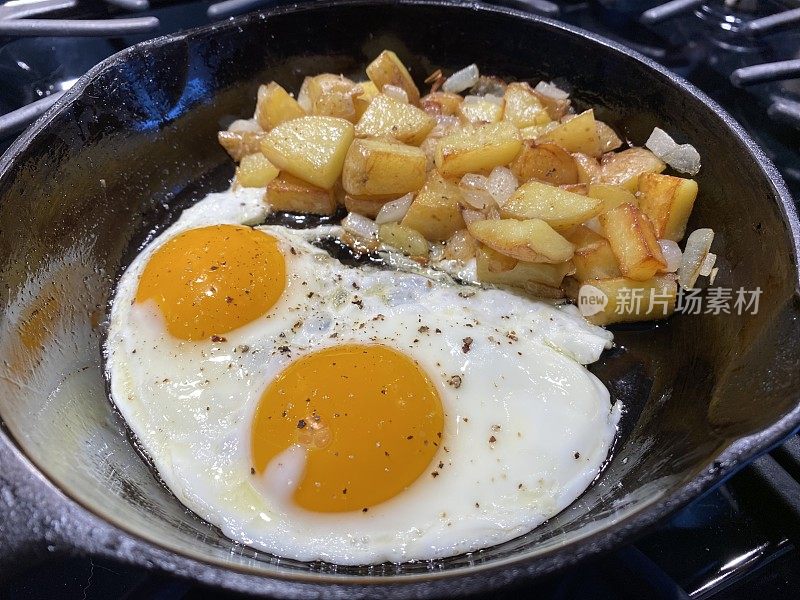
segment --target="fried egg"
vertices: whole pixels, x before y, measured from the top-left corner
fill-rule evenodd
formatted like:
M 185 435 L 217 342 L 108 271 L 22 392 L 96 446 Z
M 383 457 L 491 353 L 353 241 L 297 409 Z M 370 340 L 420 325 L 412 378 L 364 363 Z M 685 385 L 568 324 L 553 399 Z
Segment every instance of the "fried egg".
M 608 455 L 621 411 L 601 382 L 585 368 L 611 344 L 611 334 L 584 321 L 574 307 L 534 301 L 510 291 L 458 285 L 446 276 L 367 266 L 347 267 L 313 243 L 336 228 L 294 230 L 279 226 L 247 226 L 264 220 L 265 210 L 258 190 L 244 189 L 206 197 L 142 250 L 120 279 L 113 303 L 105 352 L 112 399 L 165 484 L 184 505 L 237 541 L 282 557 L 347 564 L 368 564 L 444 557 L 487 547 L 520 536 L 567 507 L 593 481 Z

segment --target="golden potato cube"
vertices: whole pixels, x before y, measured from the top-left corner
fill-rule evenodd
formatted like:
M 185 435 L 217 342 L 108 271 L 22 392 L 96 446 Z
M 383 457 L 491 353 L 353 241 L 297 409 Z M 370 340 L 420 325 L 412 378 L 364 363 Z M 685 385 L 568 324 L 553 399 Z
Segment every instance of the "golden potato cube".
M 414 106 L 394 99 L 384 94 L 379 94 L 372 101 L 356 124 L 355 130 L 357 137 L 373 137 L 390 136 L 399 141 L 410 145 L 419 146 L 436 124 L 435 119 L 424 111 Z
M 314 185 L 326 189 L 331 189 L 341 173 L 346 154 L 354 138 L 354 128 L 350 122 L 340 118 L 321 116 L 306 116 L 282 123 L 271 130 L 261 142 L 261 150 L 270 161 L 280 169 Z
M 477 249 L 476 258 L 476 273 L 479 281 L 498 285 L 506 285 L 522 289 L 533 295 L 549 298 L 563 298 L 563 293 L 559 286 L 565 275 L 571 272 L 573 268 L 570 262 L 554 264 L 523 262 L 506 256 L 486 246 Z
M 585 226 L 580 225 L 564 236 L 576 247 L 572 261 L 575 267 L 574 277 L 582 282 L 594 279 L 606 279 L 622 276 L 615 256 L 607 239 Z
M 411 104 L 418 105 L 420 100 L 420 94 L 418 89 L 407 69 L 393 51 L 388 50 L 384 50 L 374 61 L 367 66 L 366 71 L 368 77 L 374 83 L 378 90 L 382 90 L 384 85 L 393 85 L 401 88 L 405 90 Z
M 261 152 L 252 154 L 243 157 L 236 171 L 236 180 L 242 187 L 265 187 L 267 184 L 278 176 L 279 171 Z
M 469 233 L 482 243 L 498 252 L 522 261 L 544 263 L 558 263 L 570 260 L 574 253 L 574 246 L 558 233 L 544 221 L 539 219 L 520 220 L 512 219 L 488 219 L 470 222 L 467 226 Z
M 344 197 L 344 205 L 347 210 L 365 216 L 369 218 L 374 219 L 384 204 L 392 198 L 384 199 L 380 197 L 354 196 L 347 194 Z
M 312 107 L 311 111 L 314 115 L 338 117 L 355 123 L 356 113 L 353 97 L 363 90 L 357 88 L 356 84 L 351 80 L 343 76 L 326 73 L 310 78 L 307 83 L 307 94 Z
M 608 212 L 601 214 L 599 219 L 613 252 L 619 263 L 621 273 L 628 278 L 642 281 L 652 278 L 657 272 L 666 270 L 666 263 L 656 238 L 654 228 L 648 217 L 632 204 L 623 204 Z
M 598 179 L 600 175 L 600 164 L 598 160 L 592 157 L 582 153 L 572 153 L 571 155 L 575 161 L 578 175 L 578 183 L 591 183 Z
M 569 152 L 577 152 L 596 157 L 602 155 L 601 146 L 593 111 L 591 109 L 562 122 L 556 127 L 544 134 L 538 139 L 542 142 L 546 141 L 553 142 Z
M 458 114 L 460 106 L 465 99 L 459 94 L 437 91 L 429 94 L 421 98 L 420 103 L 422 110 L 431 115 L 453 116 Z
M 331 215 L 335 213 L 337 204 L 333 190 L 325 189 L 312 185 L 288 173 L 281 173 L 278 177 L 270 181 L 267 186 L 265 199 L 273 211 L 307 213 L 323 215 Z
M 637 199 L 633 194 L 624 188 L 617 185 L 592 183 L 588 185 L 587 193 L 590 197 L 598 199 L 603 202 L 603 207 L 601 212 L 606 212 L 622 204 L 628 203 L 637 205 Z
M 375 84 L 370 81 L 358 83 L 354 91 L 353 101 L 356 118 L 360 119 L 373 99 L 380 93 Z
M 414 199 L 401 223 L 403 225 L 419 232 L 429 241 L 444 241 L 451 237 L 456 231 L 463 229 L 465 225 L 461 212 L 461 191 L 456 184 L 445 179 L 435 169 L 429 175 L 425 184 Z
M 677 285 L 673 275 L 660 275 L 644 281 L 638 281 L 622 277 L 589 281 L 585 284 L 593 286 L 596 290 L 581 288 L 577 295 L 596 296 L 598 289 L 607 299 L 607 305 L 599 312 L 586 318 L 591 322 L 598 325 L 608 325 L 614 323 L 656 320 L 665 318 L 674 313 L 677 296 Z
M 576 162 L 570 154 L 555 144 L 550 143 L 538 144 L 532 140 L 524 140 L 521 151 L 511 164 L 510 169 L 522 183 L 534 179 L 555 185 L 570 184 L 578 183 L 578 170 Z
M 474 125 L 486 123 L 493 123 L 502 120 L 504 109 L 504 99 L 498 98 L 499 102 L 493 101 L 484 96 L 469 96 L 460 104 L 458 114 L 467 122 Z
M 622 144 L 622 140 L 617 135 L 615 131 L 607 124 L 601 121 L 597 120 L 596 125 L 598 135 L 600 142 L 600 148 L 603 153 L 609 152 L 618 149 Z
M 514 82 L 507 85 L 504 95 L 505 105 L 504 118 L 518 128 L 548 124 L 551 119 L 540 98 L 528 84 L 523 82 Z
M 266 137 L 266 133 L 261 132 L 239 131 L 218 131 L 218 140 L 220 144 L 228 153 L 234 161 L 240 161 L 244 156 L 255 153 L 260 152 L 261 148 L 261 141 Z
M 540 219 L 546 222 L 555 229 L 562 229 L 580 224 L 600 214 L 603 205 L 602 201 L 575 193 L 544 183 L 532 180 L 520 186 L 501 208 L 501 215 L 508 218 L 521 219 Z
M 256 110 L 256 118 L 260 126 L 267 131 L 286 121 L 304 116 L 306 113 L 292 96 L 281 86 L 274 81 L 266 85 L 261 85 L 258 90 Z
M 652 173 L 645 173 L 640 176 L 639 183 L 639 205 L 641 209 L 651 220 L 658 238 L 679 241 L 684 237 L 687 223 L 692 211 L 698 191 L 698 185 L 694 180 Z
M 601 161 L 600 182 L 615 185 L 620 185 L 634 194 L 638 189 L 639 179 L 641 174 L 649 172 L 662 173 L 667 165 L 646 148 L 635 147 L 620 152 L 604 154 Z
M 391 246 L 412 257 L 427 257 L 429 252 L 429 244 L 422 234 L 415 230 L 397 223 L 387 223 L 380 226 L 378 236 L 380 241 L 385 244 Z
M 373 195 L 392 194 L 397 197 L 419 189 L 425 184 L 427 161 L 424 152 L 417 147 L 405 145 L 398 142 L 373 139 L 355 139 L 347 153 L 342 174 L 342 184 L 347 193 L 353 195 Z
M 443 176 L 458 177 L 471 172 L 490 171 L 493 167 L 509 164 L 520 151 L 522 142 L 517 128 L 507 121 L 476 126 L 468 126 L 458 130 L 440 139 L 437 145 L 435 160 L 436 167 Z

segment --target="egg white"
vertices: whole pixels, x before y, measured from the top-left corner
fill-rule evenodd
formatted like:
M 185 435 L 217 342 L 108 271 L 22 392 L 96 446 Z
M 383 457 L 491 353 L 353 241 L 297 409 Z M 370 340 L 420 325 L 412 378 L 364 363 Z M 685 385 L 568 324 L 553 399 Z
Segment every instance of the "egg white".
M 235 540 L 286 558 L 356 564 L 436 558 L 475 550 L 518 537 L 564 509 L 591 483 L 608 455 L 620 413 L 619 402 L 612 406 L 605 386 L 581 365 L 595 361 L 611 341 L 611 334 L 585 322 L 574 307 L 532 301 L 509 291 L 456 286 L 417 273 L 346 267 L 309 242 L 323 230 L 292 231 L 276 225 L 262 228 L 277 238 L 286 259 L 287 283 L 284 295 L 267 315 L 226 335 L 225 342 L 185 342 L 169 337 L 154 306 L 133 304 L 139 276 L 153 250 L 182 230 L 218 223 L 255 223 L 266 214 L 259 194 L 247 189 L 211 195 L 189 210 L 138 256 L 121 278 L 112 307 L 106 355 L 113 400 L 161 476 L 180 501 Z M 290 497 L 304 466 L 305 450 L 295 445 L 273 460 L 264 475 L 251 475 L 250 440 L 252 418 L 265 387 L 294 359 L 325 347 L 350 343 L 383 343 L 412 357 L 430 377 L 439 392 L 445 416 L 442 444 L 429 469 L 403 493 L 364 512 L 314 513 L 293 505 Z M 473 340 L 465 353 L 465 339 Z

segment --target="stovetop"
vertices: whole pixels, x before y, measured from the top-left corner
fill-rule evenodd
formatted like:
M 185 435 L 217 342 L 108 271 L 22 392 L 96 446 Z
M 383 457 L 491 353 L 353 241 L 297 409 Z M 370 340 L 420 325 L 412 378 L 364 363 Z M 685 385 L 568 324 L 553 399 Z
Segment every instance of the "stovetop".
M 799 597 L 800 579 L 800 437 L 794 436 L 788 443 L 761 458 L 629 546 L 529 586 L 496 592 L 492 598 L 584 599 L 750 599 L 756 595 L 777 600 Z M 503 4 L 545 15 L 588 29 L 629 45 L 688 79 L 723 105 L 742 124 L 778 166 L 795 198 L 800 200 L 800 0 L 675 0 L 666 4 L 651 0 L 592 0 L 586 1 L 494 0 Z M 0 116 L 0 151 L 6 148 L 18 133 L 93 65 L 116 51 L 142 40 L 279 2 L 265 0 L 242 0 L 169 2 L 164 0 L 17 0 L 0 2 Z M 0 598 L 44 599 L 177 598 L 189 599 L 207 596 L 209 591 L 190 582 L 120 564 L 83 557 L 56 560 L 33 568 L 0 587 Z

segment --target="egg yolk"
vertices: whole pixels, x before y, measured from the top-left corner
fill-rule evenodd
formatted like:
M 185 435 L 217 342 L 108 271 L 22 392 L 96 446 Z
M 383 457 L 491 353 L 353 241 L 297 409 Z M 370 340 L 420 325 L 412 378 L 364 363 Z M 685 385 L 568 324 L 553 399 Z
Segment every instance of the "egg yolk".
M 285 260 L 274 237 L 252 228 L 236 225 L 214 225 L 185 231 L 171 239 L 154 252 L 141 275 L 135 302 L 155 301 L 171 334 L 179 339 L 195 341 L 227 333 L 256 319 L 267 312 L 280 298 L 285 287 Z
M 293 444 L 299 444 L 307 449 L 305 468 L 293 497 L 294 504 L 311 511 L 326 512 L 363 511 L 400 493 L 429 469 L 442 437 L 443 413 L 438 393 L 427 376 L 412 359 L 386 346 L 349 344 L 325 349 L 303 357 L 289 365 L 270 385 L 262 396 L 254 418 L 252 433 L 252 456 L 255 469 L 262 474 L 273 459 Z

